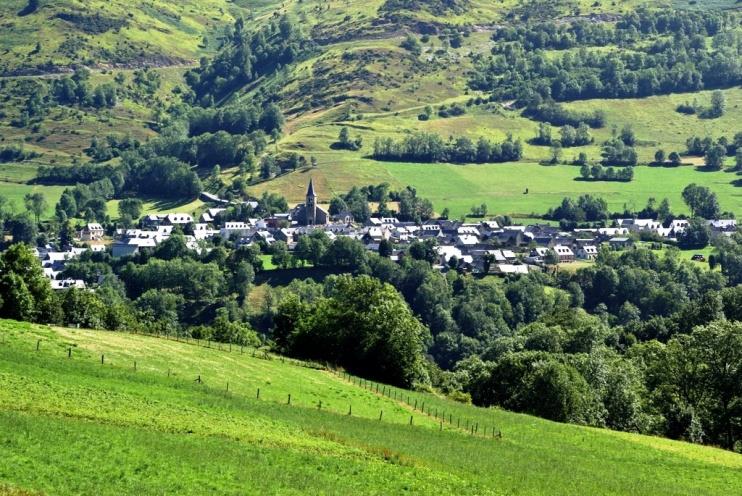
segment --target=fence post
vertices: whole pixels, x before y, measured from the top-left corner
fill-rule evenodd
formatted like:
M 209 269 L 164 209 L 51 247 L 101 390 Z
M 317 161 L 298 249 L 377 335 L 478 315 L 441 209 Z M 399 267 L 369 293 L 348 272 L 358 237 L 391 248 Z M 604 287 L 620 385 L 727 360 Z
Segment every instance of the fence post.
M 38 342 L 37 340 L 36 351 L 39 351 L 40 347 L 41 340 L 39 338 Z
M 260 388 L 257 388 L 256 400 L 257 398 L 259 401 L 260 397 Z
M 226 393 L 229 393 L 229 383 L 227 380 L 226 387 Z
M 291 394 L 288 394 L 288 399 L 287 404 L 290 405 L 291 405 Z
M 169 367 L 168 369 L 168 377 L 170 377 L 170 376 L 171 371 Z
M 69 349 L 68 347 L 68 358 L 71 358 L 72 350 L 71 346 Z
M 413 424 L 413 417 L 411 414 L 409 424 L 411 427 Z
M 138 362 L 134 361 L 134 371 L 138 370 L 137 369 L 137 363 Z
M 322 406 L 322 402 L 320 399 L 318 405 L 318 410 L 321 410 Z
M 200 384 L 202 383 L 201 377 L 199 374 L 196 381 L 197 382 Z
M 383 414 L 383 410 L 381 410 L 380 413 L 379 417 L 379 421 L 383 420 L 382 419 Z
M 413 410 L 414 411 L 416 411 L 417 407 L 417 399 L 415 399 Z
M 103 366 L 104 362 L 104 354 L 102 354 L 101 357 L 101 363 Z
M 349 416 L 353 415 L 352 414 L 352 405 L 349 405 L 348 417 Z

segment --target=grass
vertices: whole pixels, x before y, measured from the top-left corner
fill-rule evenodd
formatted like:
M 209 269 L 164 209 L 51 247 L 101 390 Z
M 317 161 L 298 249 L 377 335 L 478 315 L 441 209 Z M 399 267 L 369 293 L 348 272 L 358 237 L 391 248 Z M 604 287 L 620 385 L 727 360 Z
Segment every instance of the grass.
M 14 207 L 15 212 L 24 211 L 24 196 L 29 193 L 40 192 L 44 194 L 47 202 L 47 208 L 44 214 L 44 218 L 49 218 L 53 216 L 54 212 L 54 208 L 65 188 L 64 186 L 50 186 L 21 184 L 5 182 L 0 180 L 0 195 L 9 200 Z
M 708 186 L 718 195 L 722 210 L 742 214 L 742 189 L 736 185 L 737 176 L 727 172 L 706 172 L 689 165 L 676 168 L 636 167 L 634 181 L 629 183 L 613 182 L 586 182 L 579 179 L 579 168 L 574 166 L 544 166 L 532 163 L 515 163 L 478 165 L 418 164 L 379 162 L 355 156 L 339 160 L 333 151 L 318 155 L 319 165 L 316 169 L 286 175 L 276 180 L 259 185 L 252 190 L 256 195 L 265 190 L 280 191 L 291 201 L 301 201 L 309 176 L 313 177 L 320 200 L 324 201 L 357 185 L 376 184 L 388 181 L 395 189 L 410 185 L 417 187 L 418 194 L 432 201 L 437 212 L 449 207 L 454 218 L 468 214 L 472 206 L 486 203 L 491 215 L 506 214 L 522 217 L 544 214 L 549 208 L 556 207 L 565 196 L 576 197 L 582 194 L 596 194 L 606 199 L 612 211 L 623 211 L 624 206 L 640 210 L 651 196 L 657 199 L 668 198 L 672 209 L 676 214 L 689 213 L 680 193 L 690 182 Z
M 375 393 L 375 384 L 362 388 L 355 379 L 308 367 L 291 360 L 254 358 L 250 355 L 138 335 L 52 328 L 0 320 L 0 493 L 12 490 L 61 494 L 206 494 L 454 494 L 731 494 L 742 484 L 742 457 L 730 452 L 651 437 L 559 424 L 499 410 L 476 408 L 425 393 L 415 393 L 378 386 L 393 398 Z M 454 422 L 442 425 L 432 417 L 436 409 L 451 415 Z M 464 427 L 478 423 L 477 436 Z M 503 436 L 492 438 L 493 424 Z M 419 412 L 424 401 L 431 415 Z M 257 387 L 261 388 L 260 400 L 255 399 Z M 192 380 L 200 374 L 202 385 Z

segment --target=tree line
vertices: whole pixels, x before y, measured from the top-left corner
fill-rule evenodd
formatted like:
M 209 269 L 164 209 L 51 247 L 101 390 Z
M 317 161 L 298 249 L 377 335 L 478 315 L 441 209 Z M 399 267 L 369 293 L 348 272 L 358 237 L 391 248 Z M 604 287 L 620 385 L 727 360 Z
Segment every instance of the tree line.
M 373 148 L 372 157 L 377 160 L 392 160 L 428 163 L 442 162 L 461 163 L 480 163 L 518 161 L 522 156 L 522 143 L 509 135 L 504 142 L 493 142 L 481 136 L 476 143 L 467 137 L 462 136 L 446 141 L 435 133 L 416 132 L 397 141 L 391 138 L 377 138 Z

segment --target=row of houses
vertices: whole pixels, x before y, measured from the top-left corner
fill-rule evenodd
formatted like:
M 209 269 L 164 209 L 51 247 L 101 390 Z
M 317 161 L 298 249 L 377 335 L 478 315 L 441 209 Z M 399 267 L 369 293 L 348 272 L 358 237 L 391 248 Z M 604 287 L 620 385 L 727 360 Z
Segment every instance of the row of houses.
M 332 240 L 342 236 L 360 240 L 370 251 L 378 251 L 383 242 L 394 247 L 391 256 L 396 259 L 405 246 L 415 241 L 434 240 L 438 267 L 454 266 L 476 272 L 520 273 L 540 267 L 551 257 L 563 263 L 595 259 L 602 244 L 618 250 L 632 246 L 635 236 L 650 232 L 663 239 L 674 240 L 689 226 L 689 220 L 673 220 L 667 227 L 652 219 L 617 219 L 612 226 L 566 231 L 554 226 L 541 224 L 502 226 L 495 220 L 468 223 L 452 220 L 435 220 L 422 223 L 404 222 L 394 217 L 374 217 L 363 223 L 356 223 L 349 212 L 333 216 L 319 206 L 313 184 L 310 179 L 305 202 L 286 212 L 263 218 L 251 218 L 239 221 L 222 221 L 223 206 L 206 209 L 198 219 L 187 213 L 148 214 L 141 220 L 139 228 L 116 231 L 111 249 L 114 258 L 133 255 L 144 249 L 152 249 L 169 238 L 176 226 L 186 232 L 187 247 L 196 250 L 202 249 L 202 241 L 218 236 L 241 245 L 258 244 L 269 247 L 280 240 L 292 251 L 301 237 L 320 229 Z M 736 220 L 709 220 L 710 228 L 715 235 L 729 235 L 737 230 Z M 82 241 L 101 241 L 104 236 L 103 226 L 89 223 L 79 234 Z M 250 205 L 256 209 L 257 202 Z
M 241 221 L 218 221 L 222 208 L 213 208 L 204 212 L 196 223 L 188 214 L 167 214 L 143 219 L 140 229 L 117 230 L 112 248 L 113 257 L 132 255 L 144 248 L 153 248 L 169 237 L 176 226 L 188 227 L 186 239 L 190 248 L 200 250 L 200 242 L 218 235 L 242 245 L 260 244 L 268 247 L 279 241 L 285 242 L 289 250 L 294 250 L 300 238 L 318 230 L 323 231 L 331 241 L 342 236 L 359 240 L 371 251 L 378 251 L 381 244 L 385 241 L 395 247 L 392 258 L 414 241 L 434 240 L 438 266 L 442 268 L 453 264 L 475 272 L 522 273 L 544 265 L 551 251 L 560 263 L 595 259 L 602 244 L 614 249 L 631 248 L 636 233 L 650 231 L 671 240 L 688 226 L 687 220 L 676 220 L 667 229 L 656 221 L 639 219 L 619 219 L 614 226 L 566 231 L 554 226 L 541 224 L 501 226 L 494 220 L 469 223 L 452 220 L 433 220 L 421 224 L 401 221 L 394 217 L 372 218 L 360 225 L 345 216 L 332 218 L 320 225 L 306 225 L 293 219 L 291 213 L 280 214 L 266 218 L 252 218 Z M 736 231 L 736 220 L 710 222 L 712 230 L 724 234 Z M 190 224 L 180 223 L 190 218 Z

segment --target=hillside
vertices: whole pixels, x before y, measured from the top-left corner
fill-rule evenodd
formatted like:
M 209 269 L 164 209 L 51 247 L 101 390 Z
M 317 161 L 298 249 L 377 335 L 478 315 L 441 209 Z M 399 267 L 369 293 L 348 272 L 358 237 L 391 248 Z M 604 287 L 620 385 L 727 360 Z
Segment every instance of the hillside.
M 265 191 L 282 193 L 291 204 L 302 200 L 308 172 L 313 176 L 323 203 L 355 186 L 386 182 L 396 189 L 411 185 L 440 212 L 447 208 L 454 217 L 468 214 L 471 206 L 487 202 L 491 211 L 523 218 L 541 216 L 564 197 L 599 191 L 614 210 L 641 208 L 650 197 L 669 199 L 674 213 L 687 214 L 678 191 L 693 182 L 711 187 L 719 195 L 723 211 L 742 213 L 737 175 L 703 169 L 703 154 L 686 153 L 686 140 L 692 136 L 732 140 L 742 116 L 738 74 L 727 79 L 668 89 L 669 82 L 683 80 L 680 75 L 648 82 L 651 88 L 630 89 L 630 83 L 645 76 L 643 69 L 623 77 L 624 86 L 587 93 L 588 67 L 573 72 L 586 81 L 547 81 L 566 111 L 583 117 L 599 110 L 605 115 L 603 125 L 590 130 L 591 143 L 562 148 L 559 165 L 544 167 L 555 152 L 546 144 L 533 142 L 543 123 L 529 113 L 497 57 L 513 57 L 512 46 L 525 45 L 525 52 L 507 63 L 531 70 L 532 56 L 552 64 L 585 53 L 591 56 L 652 57 L 672 39 L 671 26 L 636 32 L 619 27 L 628 18 L 643 30 L 636 15 L 676 8 L 679 22 L 693 26 L 698 6 L 695 2 L 634 0 L 619 2 L 512 0 L 497 2 L 470 0 L 430 2 L 403 0 L 287 1 L 258 0 L 190 2 L 153 1 L 134 6 L 122 1 L 90 2 L 13 0 L 1 6 L 0 94 L 4 102 L 0 118 L 0 144 L 24 147 L 30 158 L 0 162 L 0 193 L 19 204 L 26 193 L 41 192 L 47 197 L 49 218 L 62 192 L 61 182 L 38 185 L 38 167 L 86 163 L 119 165 L 117 160 L 92 159 L 89 149 L 93 138 L 125 137 L 145 142 L 182 119 L 185 104 L 208 103 L 208 95 L 220 109 L 275 102 L 287 119 L 273 147 L 260 151 L 247 172 L 236 163 L 221 163 L 221 181 L 205 183 L 207 190 L 224 193 L 228 187 L 256 197 Z M 472 165 L 459 158 L 455 164 L 421 164 L 372 158 L 374 141 L 381 138 L 401 140 L 419 131 L 447 138 L 500 141 L 511 135 L 523 145 L 518 161 Z M 221 75 L 207 78 L 199 90 L 187 74 L 230 50 L 235 19 L 243 19 L 246 34 L 270 38 L 271 23 L 285 15 L 294 22 L 297 41 L 288 59 L 258 69 L 246 79 L 234 78 L 233 59 L 219 62 Z M 579 167 L 569 166 L 582 153 L 591 164 L 601 162 L 603 144 L 626 125 L 634 130 L 637 168 L 631 181 L 581 181 Z M 99 108 L 50 100 L 50 83 L 82 65 L 91 69 L 90 87 L 116 91 L 116 103 Z M 705 28 L 686 27 L 686 36 L 706 45 L 710 62 L 698 62 L 706 80 L 725 71 L 705 68 L 735 47 L 733 21 L 724 26 L 726 39 L 715 35 L 723 21 L 709 21 Z M 191 198 L 167 199 L 145 194 L 149 213 L 179 208 L 193 213 L 202 206 Z M 266 170 L 260 156 L 287 156 L 295 152 L 314 168 Z M 570 35 L 532 48 L 527 29 L 564 30 Z M 343 150 L 332 146 L 345 125 L 365 144 L 360 150 Z M 706 4 L 708 20 L 740 11 L 737 2 L 721 0 Z M 658 150 L 682 154 L 682 166 L 647 168 Z M 707 118 L 701 115 L 718 87 L 724 94 L 726 109 L 722 116 Z M 694 116 L 677 112 L 677 107 L 691 103 L 699 110 Z M 205 181 L 212 169 L 197 162 L 197 174 Z M 734 148 L 730 146 L 724 167 L 734 166 Z M 538 85 L 525 74 L 520 88 Z M 551 122 L 549 132 L 559 137 L 560 126 Z M 633 71 L 631 58 L 623 62 Z
M 60 494 L 95 493 L 259 494 L 263 493 L 384 494 L 408 492 L 416 494 L 732 494 L 742 482 L 742 458 L 738 454 L 656 438 L 559 424 L 493 409 L 479 409 L 426 394 L 395 389 L 386 397 L 336 374 L 277 357 L 233 350 L 127 334 L 51 328 L 2 320 L 0 324 L 0 491 Z M 435 419 L 439 409 L 452 417 L 441 426 Z M 421 402 L 416 410 L 405 404 L 406 397 Z M 479 424 L 475 436 L 463 425 Z M 424 401 L 431 416 L 419 412 Z M 502 437 L 491 438 L 493 424 Z

